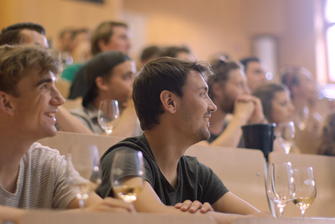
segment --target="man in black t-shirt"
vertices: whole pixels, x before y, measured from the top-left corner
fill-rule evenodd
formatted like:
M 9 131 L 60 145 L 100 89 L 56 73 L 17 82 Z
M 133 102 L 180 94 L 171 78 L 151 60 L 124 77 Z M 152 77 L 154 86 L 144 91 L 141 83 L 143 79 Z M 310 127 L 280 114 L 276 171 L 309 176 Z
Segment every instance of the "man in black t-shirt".
M 208 96 L 208 88 L 205 81 L 206 75 L 211 74 L 209 67 L 204 64 L 166 57 L 162 57 L 152 61 L 146 65 L 135 80 L 133 90 L 133 98 L 137 115 L 145 134 L 139 137 L 126 139 L 109 149 L 101 158 L 103 174 L 103 182 L 97 192 L 102 198 L 113 194 L 110 184 L 110 171 L 113 157 L 117 151 L 135 150 L 143 152 L 146 175 L 143 188 L 134 204 L 135 208 L 139 212 L 164 213 L 182 213 L 179 209 L 169 206 L 185 200 L 197 201 L 210 203 L 215 212 L 207 212 L 220 223 L 226 223 L 230 220 L 241 215 L 259 214 L 269 216 L 269 213 L 264 214 L 227 190 L 219 178 L 215 175 L 211 169 L 198 162 L 196 158 L 184 156 L 185 151 L 192 145 L 200 141 L 208 139 L 210 135 L 208 128 L 211 115 L 217 108 Z M 127 164 L 126 185 L 134 185 L 140 178 Z

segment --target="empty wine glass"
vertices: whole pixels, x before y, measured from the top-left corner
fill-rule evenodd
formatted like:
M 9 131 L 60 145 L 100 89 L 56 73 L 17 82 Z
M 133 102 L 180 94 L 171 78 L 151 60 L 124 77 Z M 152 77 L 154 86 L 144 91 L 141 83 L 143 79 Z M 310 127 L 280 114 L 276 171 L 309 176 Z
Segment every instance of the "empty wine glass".
M 302 110 L 300 110 L 295 118 L 295 122 L 297 126 L 300 130 L 305 130 L 308 124 L 308 119 L 310 115 L 309 114 L 309 108 L 306 106 L 304 106 Z
M 316 184 L 314 179 L 313 168 L 311 167 L 306 167 L 302 168 L 292 169 L 295 186 L 295 193 L 292 200 L 295 205 L 301 210 L 302 217 L 304 217 L 305 211 L 314 201 L 317 194 Z
M 102 129 L 105 130 L 105 131 L 108 137 L 112 132 L 113 130 L 118 124 L 119 122 L 119 112 L 118 101 L 116 100 L 102 100 L 100 103 L 98 114 L 98 122 Z
M 295 141 L 295 127 L 293 122 L 291 120 L 290 122 L 280 123 L 279 123 L 277 131 L 277 135 L 279 144 L 284 148 L 286 154 L 289 154 L 291 147 L 294 145 Z
M 142 152 L 133 150 L 123 150 L 115 153 L 112 164 L 111 171 L 111 185 L 114 192 L 114 196 L 122 199 L 126 202 L 130 203 L 136 200 L 138 195 L 141 191 L 143 187 L 144 183 L 144 174 L 145 176 L 143 161 L 143 157 Z
M 97 147 L 95 145 L 91 145 L 86 148 L 71 147 L 70 151 L 67 156 L 67 166 L 66 179 L 71 189 L 76 195 L 79 202 L 79 207 L 84 209 L 85 205 L 85 200 L 89 199 L 89 194 L 98 188 L 101 183 L 100 159 Z
M 287 202 L 291 200 L 294 193 L 294 185 L 292 175 L 291 167 L 291 163 L 289 162 L 287 163 L 273 164 L 269 164 L 268 166 L 268 170 L 266 184 L 267 194 L 270 200 L 274 202 L 277 206 L 279 210 L 280 217 L 283 217 L 283 212 L 285 205 L 286 207 Z

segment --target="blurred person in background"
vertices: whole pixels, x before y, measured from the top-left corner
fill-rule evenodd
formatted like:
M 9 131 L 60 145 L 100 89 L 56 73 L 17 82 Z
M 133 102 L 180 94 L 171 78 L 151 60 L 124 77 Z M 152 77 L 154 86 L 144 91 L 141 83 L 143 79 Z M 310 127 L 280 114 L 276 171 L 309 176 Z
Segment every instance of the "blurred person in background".
M 210 120 L 211 125 L 209 128 L 211 135 L 207 142 L 201 142 L 201 144 L 209 144 L 212 146 L 237 147 L 243 147 L 241 142 L 242 132 L 241 127 L 246 124 L 265 123 L 266 121 L 260 100 L 256 97 L 249 95 L 250 91 L 246 83 L 246 78 L 241 66 L 235 62 L 227 62 L 218 59 L 213 66 L 213 70 L 215 75 L 208 78 L 209 96 L 217 107 L 217 111 L 212 113 Z M 232 119 L 228 122 L 225 118 L 228 113 L 232 114 Z
M 266 83 L 267 81 L 265 74 L 265 73 L 262 67 L 259 59 L 255 57 L 248 57 L 240 60 L 241 63 L 244 67 L 244 71 L 246 76 L 247 82 L 247 84 L 252 93 L 254 92 L 257 87 L 261 85 Z
M 104 22 L 99 25 L 94 31 L 91 38 L 91 52 L 93 57 L 100 52 L 111 51 L 119 51 L 124 54 L 128 55 L 131 47 L 130 38 L 130 33 L 127 24 L 120 22 L 107 21 L 109 22 Z M 83 97 L 86 92 L 88 87 L 85 81 L 85 66 L 83 66 L 76 74 L 70 89 L 69 99 L 75 99 L 79 97 Z
M 162 54 L 162 49 L 160 47 L 153 45 L 154 46 L 149 46 L 143 49 L 143 50 L 140 56 L 140 66 L 138 70 L 141 70 L 144 66 L 146 64 L 160 56 L 161 52 Z
M 100 102 L 103 100 L 113 99 L 118 101 L 121 114 L 119 123 L 112 132 L 111 136 L 127 137 L 140 135 L 142 132 L 137 122 L 137 116 L 135 110 L 133 101 L 131 97 L 134 79 L 136 70 L 134 61 L 132 60 L 121 52 L 115 51 L 109 51 L 105 52 L 101 52 L 89 61 L 85 67 L 85 76 L 87 84 L 89 88 L 84 96 L 82 103 L 82 107 L 71 111 L 72 114 L 84 125 L 94 133 L 100 135 L 105 133 L 98 123 L 98 114 Z
M 317 153 L 321 155 L 335 156 L 335 113 L 333 110 L 332 112 L 328 114 L 324 120 L 324 121 L 321 132 L 320 141 Z
M 254 92 L 253 95 L 261 100 L 264 114 L 269 123 L 276 123 L 275 133 L 279 132 L 278 131 L 279 124 L 288 122 L 293 121 L 294 106 L 293 105 L 290 97 L 290 93 L 287 87 L 283 85 L 273 84 L 267 84 L 259 86 Z M 294 145 L 289 152 L 299 153 L 300 151 L 297 146 Z
M 47 40 L 45 36 L 46 31 L 45 30 L 41 25 L 33 23 L 16 23 L 18 24 L 14 24 L 2 29 L 0 35 L 0 46 L 6 44 L 12 45 L 23 44 L 36 44 L 42 46 L 40 47 L 49 48 Z
M 189 48 L 185 46 L 180 47 L 176 46 L 171 46 L 173 47 L 168 47 L 163 50 L 159 57 L 170 57 L 179 58 L 179 59 L 192 61 L 194 60 L 194 56 L 191 52 Z
M 286 85 L 289 89 L 291 94 L 292 101 L 295 108 L 294 115 L 294 121 L 296 125 L 299 129 L 313 132 L 317 132 L 319 129 L 323 119 L 317 107 L 320 107 L 319 103 L 317 87 L 315 82 L 310 71 L 303 67 L 293 66 L 286 66 L 281 69 L 281 77 L 282 83 Z M 322 107 L 323 113 L 329 111 L 329 104 L 328 108 Z
M 91 58 L 91 53 L 90 34 L 88 29 L 79 29 L 77 30 L 73 30 L 72 34 L 70 38 L 70 43 L 71 49 L 70 53 L 72 58 L 72 63 L 68 66 L 65 62 L 65 68 L 62 73 L 61 76 L 62 79 L 72 82 L 79 69 L 83 67 L 87 61 Z

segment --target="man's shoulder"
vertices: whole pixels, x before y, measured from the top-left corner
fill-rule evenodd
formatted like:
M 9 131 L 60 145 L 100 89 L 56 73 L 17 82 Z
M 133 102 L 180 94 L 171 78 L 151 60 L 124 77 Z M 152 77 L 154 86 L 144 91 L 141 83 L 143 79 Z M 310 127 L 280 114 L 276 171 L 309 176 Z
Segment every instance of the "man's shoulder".
M 101 158 L 102 161 L 108 154 L 110 154 L 112 151 L 124 148 L 129 148 L 135 150 L 140 151 L 144 153 L 150 150 L 150 149 L 143 134 L 140 136 L 127 138 L 119 142 L 112 146 L 105 152 Z
M 25 163 L 30 164 L 33 166 L 35 165 L 40 167 L 40 168 L 44 166 L 45 165 L 49 167 L 56 166 L 62 158 L 58 150 L 50 148 L 46 146 L 44 146 L 37 142 L 35 142 L 25 154 L 23 159 Z

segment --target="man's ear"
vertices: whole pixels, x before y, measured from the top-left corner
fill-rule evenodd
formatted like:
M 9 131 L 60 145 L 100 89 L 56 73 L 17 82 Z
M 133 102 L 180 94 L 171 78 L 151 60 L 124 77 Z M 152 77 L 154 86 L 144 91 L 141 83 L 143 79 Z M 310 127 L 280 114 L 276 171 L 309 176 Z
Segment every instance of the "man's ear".
M 98 43 L 98 45 L 99 49 L 103 52 L 106 51 L 105 47 L 106 49 L 106 44 L 104 40 L 100 40 Z
M 96 86 L 97 84 L 98 89 L 101 89 L 106 91 L 108 90 L 108 86 L 106 85 L 107 83 L 105 79 L 102 77 L 100 76 L 95 79 Z
M 9 115 L 14 115 L 14 109 L 12 104 L 10 100 L 11 97 L 6 93 L 2 91 L 0 91 L 0 110 Z
M 174 114 L 176 111 L 177 102 L 175 98 L 176 97 L 175 94 L 174 94 L 169 91 L 165 90 L 163 91 L 162 91 L 160 95 L 160 99 L 162 103 L 163 110 L 169 113 Z

